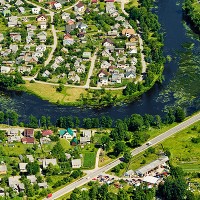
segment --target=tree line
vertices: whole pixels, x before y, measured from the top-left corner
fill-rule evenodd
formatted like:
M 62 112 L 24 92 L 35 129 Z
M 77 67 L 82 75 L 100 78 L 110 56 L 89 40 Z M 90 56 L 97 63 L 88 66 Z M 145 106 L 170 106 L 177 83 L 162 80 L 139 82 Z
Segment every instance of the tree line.
M 153 115 L 146 114 L 143 116 L 139 114 L 134 114 L 130 117 L 123 120 L 120 119 L 114 120 L 109 116 L 104 116 L 93 118 L 84 118 L 82 119 L 76 116 L 62 116 L 58 118 L 55 122 L 52 121 L 50 116 L 44 116 L 38 117 L 30 115 L 25 122 L 20 120 L 20 117 L 16 111 L 12 110 L 4 111 L 0 111 L 0 123 L 2 123 L 14 126 L 18 125 L 24 127 L 22 126 L 33 128 L 40 128 L 47 129 L 53 126 L 61 128 L 80 128 L 80 127 L 88 129 L 93 128 L 115 128 L 111 133 L 113 140 L 122 140 L 126 137 L 125 131 L 139 131 L 143 129 L 147 129 L 151 126 L 157 126 L 159 129 L 162 123 L 166 124 L 170 124 L 174 122 L 180 122 L 184 120 L 186 116 L 186 113 L 184 109 L 180 107 L 177 107 L 174 109 L 169 108 L 164 117 L 162 118 L 158 115 L 153 116 Z

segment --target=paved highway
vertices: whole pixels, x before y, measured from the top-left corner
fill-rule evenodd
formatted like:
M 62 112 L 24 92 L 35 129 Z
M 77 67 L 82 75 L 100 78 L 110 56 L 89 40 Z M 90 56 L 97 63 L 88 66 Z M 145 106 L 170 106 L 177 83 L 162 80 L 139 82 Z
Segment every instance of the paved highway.
M 78 180 L 77 181 L 70 184 L 54 193 L 52 197 L 48 199 L 52 199 L 50 200 L 56 199 L 62 196 L 67 193 L 68 193 L 81 186 L 85 184 L 91 180 L 92 178 L 96 177 L 101 174 L 107 171 L 116 166 L 122 162 L 121 159 L 123 158 L 119 158 L 101 168 L 94 170 L 92 170 L 89 174 Z M 179 124 L 173 128 L 156 137 L 149 141 L 147 142 L 151 142 L 151 146 L 153 146 L 169 137 L 178 132 L 182 130 L 196 122 L 200 120 L 200 113 Z M 134 156 L 140 153 L 149 148 L 149 146 L 145 144 L 143 144 L 143 145 L 135 149 L 131 152 L 132 154 L 132 156 Z

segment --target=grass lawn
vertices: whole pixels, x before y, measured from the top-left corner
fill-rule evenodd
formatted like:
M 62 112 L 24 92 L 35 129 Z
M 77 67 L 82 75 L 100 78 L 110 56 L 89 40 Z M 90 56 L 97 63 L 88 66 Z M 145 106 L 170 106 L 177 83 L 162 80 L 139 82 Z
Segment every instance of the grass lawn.
M 69 150 L 71 148 L 70 143 L 69 141 L 63 138 L 60 138 L 60 142 L 62 146 L 65 150 Z
M 5 152 L 8 156 L 11 155 L 15 155 L 13 154 L 17 155 L 24 154 L 26 153 L 26 149 L 29 147 L 30 147 L 34 146 L 30 144 L 23 144 L 19 142 L 20 143 L 11 143 L 15 145 L 14 147 L 8 146 L 6 143 L 6 146 L 3 146 L 3 144 L 0 144 L 0 148 L 1 146 L 4 152 L 5 150 Z
M 127 9 L 133 7 L 138 7 L 139 4 L 138 0 L 130 0 L 129 3 L 125 4 L 125 9 Z
M 21 86 L 22 90 L 24 89 L 25 90 L 38 96 L 44 100 L 47 100 L 52 103 L 57 103 L 58 101 L 62 104 L 69 103 L 74 103 L 78 101 L 80 97 L 81 94 L 85 94 L 86 93 L 85 89 L 77 88 L 64 87 L 64 90 L 61 92 L 57 92 L 56 90 L 57 86 L 50 85 L 39 83 L 31 83 L 28 81 L 26 81 L 26 84 Z M 48 90 L 48 94 L 47 92 Z
M 83 158 L 83 167 L 86 168 L 94 168 L 95 166 L 96 156 L 96 152 L 85 152 Z

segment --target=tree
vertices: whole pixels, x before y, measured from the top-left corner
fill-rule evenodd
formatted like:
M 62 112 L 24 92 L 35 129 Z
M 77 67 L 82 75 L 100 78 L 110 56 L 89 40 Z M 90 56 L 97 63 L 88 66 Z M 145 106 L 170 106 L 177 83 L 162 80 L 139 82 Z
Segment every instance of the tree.
M 36 162 L 38 161 L 33 161 L 35 162 L 29 162 L 26 167 L 28 174 L 35 175 L 40 171 L 40 168 L 38 163 Z
M 186 115 L 186 114 L 185 110 L 180 107 L 177 107 L 175 111 L 175 116 L 176 122 L 181 122 L 185 119 Z
M 61 144 L 60 142 L 57 142 L 55 146 L 53 148 L 51 152 L 52 156 L 56 158 L 61 162 L 67 161 L 66 160 L 66 158 L 64 149 Z
M 35 137 L 39 142 L 41 137 L 42 139 L 42 135 L 41 131 L 37 131 L 35 134 Z
M 162 118 L 158 115 L 155 116 L 155 121 L 154 122 L 156 127 L 161 128 L 162 119 L 160 119 Z
M 57 87 L 56 91 L 61 92 L 63 91 L 64 87 L 64 86 L 65 85 L 61 84 Z
M 101 141 L 103 148 L 104 149 L 107 151 L 110 149 L 110 138 L 107 136 L 102 136 Z
M 4 121 L 4 112 L 0 111 L 0 123 L 3 123 Z
M 125 142 L 119 141 L 121 142 L 117 142 L 115 145 L 114 150 L 115 155 L 117 156 L 121 153 L 125 151 L 126 147 L 127 146 L 123 143 Z
M 124 162 L 127 163 L 130 161 L 132 156 L 131 155 L 130 151 L 127 151 L 125 152 L 123 158 L 124 156 Z
M 143 118 L 141 115 L 137 114 L 133 114 L 132 116 L 131 114 L 131 118 L 130 116 L 128 127 L 130 131 L 137 131 L 141 130 L 144 123 Z

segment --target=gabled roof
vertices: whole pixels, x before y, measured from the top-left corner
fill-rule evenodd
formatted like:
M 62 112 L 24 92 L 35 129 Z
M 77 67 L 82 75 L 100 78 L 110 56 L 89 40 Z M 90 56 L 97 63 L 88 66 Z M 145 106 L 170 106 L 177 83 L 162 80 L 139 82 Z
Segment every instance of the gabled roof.
M 68 128 L 67 127 L 67 131 L 72 137 L 74 135 L 74 131 L 72 129 Z
M 83 2 L 80 1 L 76 6 L 76 7 L 80 8 L 84 6 Z
M 43 130 L 42 133 L 43 136 L 52 135 L 53 133 L 53 131 L 51 130 Z
M 59 133 L 60 136 L 66 135 L 64 134 L 68 131 L 64 130 L 60 130 Z
M 108 38 L 104 40 L 103 43 L 106 43 L 107 42 L 111 44 L 115 44 L 114 43 L 111 39 Z

